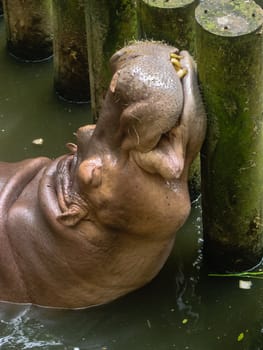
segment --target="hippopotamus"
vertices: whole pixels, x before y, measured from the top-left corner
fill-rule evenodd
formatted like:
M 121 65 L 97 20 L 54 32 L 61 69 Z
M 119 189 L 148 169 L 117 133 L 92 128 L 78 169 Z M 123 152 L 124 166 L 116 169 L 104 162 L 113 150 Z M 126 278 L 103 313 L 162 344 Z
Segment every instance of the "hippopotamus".
M 191 207 L 187 184 L 189 167 L 200 150 L 205 135 L 206 117 L 198 86 L 195 62 L 189 53 L 160 42 L 134 42 L 116 52 L 111 59 L 112 77 L 97 124 L 82 126 L 76 133 L 76 143 L 68 143 L 69 153 L 53 160 L 45 157 L 24 160 L 14 163 L 0 162 L 0 300 L 21 303 L 29 303 L 48 307 L 79 308 L 98 305 L 110 302 L 150 282 L 162 268 L 172 249 L 177 231 L 185 222 Z

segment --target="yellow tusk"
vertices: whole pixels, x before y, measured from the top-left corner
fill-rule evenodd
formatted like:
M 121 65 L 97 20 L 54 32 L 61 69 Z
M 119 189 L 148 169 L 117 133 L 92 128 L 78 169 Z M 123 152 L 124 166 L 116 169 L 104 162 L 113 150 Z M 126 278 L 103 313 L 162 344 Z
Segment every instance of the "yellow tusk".
M 181 69 L 180 68 L 177 72 L 177 74 L 181 80 L 188 72 L 189 71 L 185 68 Z
M 174 58 L 179 59 L 179 60 L 183 58 L 184 57 L 175 53 L 171 53 L 170 56 L 170 58 Z
M 175 67 L 176 68 L 181 69 L 179 68 L 183 68 L 182 67 L 180 63 L 177 59 L 173 58 L 172 57 L 171 62 Z

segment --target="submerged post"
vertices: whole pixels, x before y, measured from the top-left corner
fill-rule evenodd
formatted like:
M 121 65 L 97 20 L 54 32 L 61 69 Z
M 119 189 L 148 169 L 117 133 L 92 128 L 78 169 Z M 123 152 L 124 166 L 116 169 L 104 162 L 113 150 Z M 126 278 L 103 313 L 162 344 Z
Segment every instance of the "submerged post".
M 138 17 L 140 32 L 140 36 L 145 39 L 163 40 L 170 44 L 179 48 L 180 49 L 188 49 L 193 55 L 195 47 L 195 27 L 194 12 L 198 2 L 197 0 L 170 0 L 166 1 L 162 0 L 137 0 L 138 12 Z
M 2 0 L 0 0 L 0 17 L 3 13 L 3 7 Z
M 87 102 L 90 98 L 89 74 L 87 44 L 85 19 L 84 4 L 82 0 L 69 0 L 65 1 L 57 0 L 53 0 L 53 12 L 54 34 L 54 87 L 59 96 L 67 100 L 74 102 Z
M 6 24 L 7 42 L 7 48 L 12 55 L 23 60 L 35 61 L 45 59 L 52 55 L 52 31 L 51 8 L 51 0 L 23 0 L 25 1 L 17 0 L 3 0 L 4 15 Z
M 241 270 L 250 268 L 260 261 L 263 251 L 263 10 L 252 1 L 207 0 L 199 4 L 196 10 L 197 30 L 197 55 L 198 69 L 208 116 L 208 132 L 202 155 L 202 174 L 203 192 L 202 196 L 204 236 L 204 251 L 208 261 L 221 270 Z
M 90 75 L 91 95 L 92 111 L 94 120 L 97 120 L 103 99 L 109 84 L 111 76 L 109 65 L 109 59 L 114 52 L 122 47 L 130 41 L 137 39 L 137 21 L 135 0 L 117 0 L 113 1 L 103 0 L 86 0 L 86 19 L 88 46 L 89 67 Z

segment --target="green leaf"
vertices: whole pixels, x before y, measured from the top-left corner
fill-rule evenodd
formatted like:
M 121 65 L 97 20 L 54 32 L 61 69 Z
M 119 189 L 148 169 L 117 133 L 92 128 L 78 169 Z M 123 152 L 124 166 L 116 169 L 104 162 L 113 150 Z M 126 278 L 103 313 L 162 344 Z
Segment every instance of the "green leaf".
M 242 332 L 238 335 L 237 340 L 239 342 L 243 340 L 245 336 L 243 332 Z
M 263 279 L 263 271 L 261 270 L 257 271 L 245 271 L 237 273 L 224 273 L 220 274 L 214 273 L 209 273 L 208 276 L 213 277 L 238 277 L 256 279 Z

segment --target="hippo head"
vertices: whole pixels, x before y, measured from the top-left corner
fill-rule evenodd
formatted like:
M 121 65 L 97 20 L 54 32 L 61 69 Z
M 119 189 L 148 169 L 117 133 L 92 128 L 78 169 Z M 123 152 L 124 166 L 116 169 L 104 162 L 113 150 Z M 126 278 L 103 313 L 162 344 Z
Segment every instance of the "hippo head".
M 0 271 L 1 280 L 0 299 L 21 302 L 29 302 L 46 306 L 73 307 L 84 307 L 109 302 L 148 283 L 161 269 L 172 249 L 176 232 L 186 219 L 190 209 L 187 180 L 189 166 L 200 149 L 205 133 L 205 115 L 197 83 L 195 64 L 188 53 L 163 44 L 151 42 L 137 42 L 118 51 L 111 59 L 113 75 L 97 125 L 81 127 L 77 133 L 77 145 L 69 144 L 71 153 L 55 159 L 39 158 L 12 164 L 1 163 L 0 229 L 2 245 Z
M 131 231 L 151 231 L 153 227 L 171 232 L 177 229 L 185 219 L 189 211 L 189 201 L 187 187 L 187 176 L 189 166 L 199 151 L 204 138 L 205 128 L 205 116 L 196 80 L 196 68 L 191 56 L 185 51 L 180 53 L 176 48 L 155 42 L 137 42 L 122 49 L 113 55 L 110 61 L 113 74 L 97 126 L 84 126 L 77 131 L 78 147 L 69 171 L 69 183 L 73 184 L 70 190 L 74 195 L 74 200 L 62 204 L 63 212 L 59 219 L 66 225 L 74 225 L 82 219 L 98 221 L 100 224 L 120 229 L 131 227 Z M 155 217 L 149 225 L 145 225 L 145 218 Z M 183 69 L 188 73 L 183 78 L 177 73 Z M 172 61 L 173 54 L 178 58 L 176 68 Z

